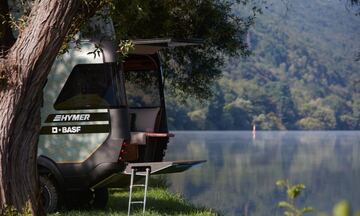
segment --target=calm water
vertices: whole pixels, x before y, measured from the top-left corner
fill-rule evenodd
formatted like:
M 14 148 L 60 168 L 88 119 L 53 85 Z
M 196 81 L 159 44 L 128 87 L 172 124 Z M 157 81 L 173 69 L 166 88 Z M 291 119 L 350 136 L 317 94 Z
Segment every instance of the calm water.
M 275 186 L 276 179 L 288 179 L 294 183 L 304 183 L 307 187 L 305 191 L 298 199 L 298 206 L 310 205 L 316 208 L 317 212 L 330 212 L 334 203 L 344 199 L 350 201 L 355 209 L 360 209 L 360 132 L 258 132 L 254 141 L 251 132 L 235 131 L 232 132 L 175 132 L 176 135 L 169 144 L 166 160 L 197 159 L 207 159 L 207 163 L 183 173 L 168 175 L 170 190 L 181 193 L 189 200 L 194 203 L 213 208 L 227 215 L 252 215 L 256 216 L 275 215 L 281 215 L 280 210 L 276 207 L 278 201 L 285 199 L 284 192 Z

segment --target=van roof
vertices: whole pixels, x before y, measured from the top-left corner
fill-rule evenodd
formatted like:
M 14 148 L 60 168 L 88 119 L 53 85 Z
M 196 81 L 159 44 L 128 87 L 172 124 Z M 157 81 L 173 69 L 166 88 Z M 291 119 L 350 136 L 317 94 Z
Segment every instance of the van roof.
M 163 38 L 154 38 L 152 39 L 138 39 L 132 40 L 133 43 L 135 47 L 135 49 L 130 53 L 135 54 L 153 54 L 164 48 L 170 48 L 182 46 L 190 46 L 199 45 L 203 43 L 203 40 L 199 39 L 183 39 Z

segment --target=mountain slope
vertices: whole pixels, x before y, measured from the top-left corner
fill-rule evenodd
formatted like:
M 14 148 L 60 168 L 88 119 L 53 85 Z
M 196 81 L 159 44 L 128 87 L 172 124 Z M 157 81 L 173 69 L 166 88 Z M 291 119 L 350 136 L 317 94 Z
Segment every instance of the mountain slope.
M 168 101 L 170 125 L 172 129 L 251 129 L 253 123 L 262 129 L 360 129 L 360 62 L 355 62 L 355 54 L 360 48 L 360 17 L 356 16 L 347 10 L 343 2 L 336 0 L 323 1 L 317 0 L 292 1 L 287 6 L 280 0 L 273 0 L 270 5 L 257 20 L 248 37 L 249 44 L 254 54 L 246 59 L 238 58 L 228 59 L 223 71 L 224 76 L 219 80 L 214 88 L 215 95 L 212 100 L 203 105 L 189 99 L 186 105 L 182 105 L 173 100 Z M 234 13 L 240 13 L 241 9 L 234 9 Z

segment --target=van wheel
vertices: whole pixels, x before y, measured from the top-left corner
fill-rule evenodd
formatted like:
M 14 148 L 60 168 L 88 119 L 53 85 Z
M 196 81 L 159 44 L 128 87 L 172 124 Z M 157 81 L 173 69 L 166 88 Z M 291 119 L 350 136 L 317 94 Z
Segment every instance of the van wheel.
M 108 189 L 106 188 L 102 188 L 94 190 L 93 195 L 93 199 L 91 205 L 94 209 L 104 209 L 106 207 L 108 200 L 109 195 L 108 194 Z
M 47 213 L 50 213 L 56 211 L 59 205 L 59 193 L 53 180 L 52 180 L 47 176 L 39 176 L 40 184 L 40 190 L 42 202 L 45 209 Z

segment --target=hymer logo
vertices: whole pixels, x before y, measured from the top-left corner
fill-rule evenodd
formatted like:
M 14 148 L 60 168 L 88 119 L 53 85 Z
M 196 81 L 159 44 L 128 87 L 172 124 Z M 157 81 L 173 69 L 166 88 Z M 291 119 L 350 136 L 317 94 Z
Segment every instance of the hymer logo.
M 54 120 L 53 118 L 53 122 L 60 122 L 64 121 L 62 122 L 75 121 L 89 121 L 90 119 L 90 114 L 66 114 L 62 115 L 55 115 Z

